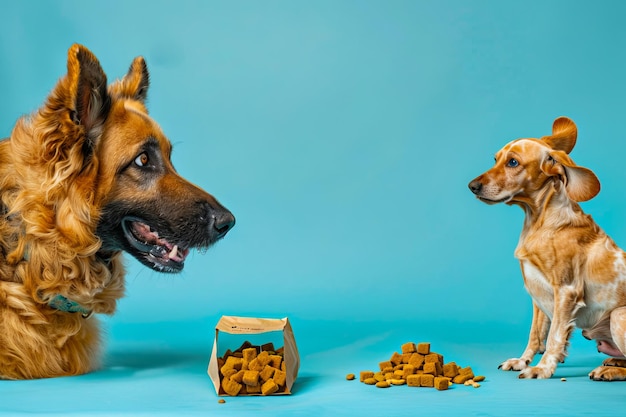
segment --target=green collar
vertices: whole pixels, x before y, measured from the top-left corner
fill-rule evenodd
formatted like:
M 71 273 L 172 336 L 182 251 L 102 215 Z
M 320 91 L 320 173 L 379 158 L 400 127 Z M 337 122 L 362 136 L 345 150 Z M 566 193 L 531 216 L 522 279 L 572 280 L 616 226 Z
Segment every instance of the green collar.
M 58 294 L 49 301 L 48 305 L 52 308 L 60 311 L 72 313 L 80 313 L 84 318 L 88 318 L 92 315 L 93 311 L 87 309 L 76 302 L 68 299 L 62 295 Z

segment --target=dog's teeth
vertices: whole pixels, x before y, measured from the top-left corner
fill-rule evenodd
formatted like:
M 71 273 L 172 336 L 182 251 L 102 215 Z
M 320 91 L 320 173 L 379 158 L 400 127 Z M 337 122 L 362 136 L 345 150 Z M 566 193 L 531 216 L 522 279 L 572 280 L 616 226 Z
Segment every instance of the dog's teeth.
M 174 246 L 169 254 L 169 258 L 173 258 L 177 256 L 178 254 L 178 247 L 179 246 L 175 245 Z

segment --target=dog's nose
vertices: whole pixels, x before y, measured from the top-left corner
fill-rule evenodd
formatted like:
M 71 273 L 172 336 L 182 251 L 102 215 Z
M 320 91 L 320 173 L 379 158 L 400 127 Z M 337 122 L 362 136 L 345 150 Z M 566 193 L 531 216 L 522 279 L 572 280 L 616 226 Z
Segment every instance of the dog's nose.
M 213 226 L 216 231 L 218 235 L 218 239 L 224 237 L 228 231 L 234 227 L 235 223 L 235 218 L 231 212 L 225 209 L 220 210 L 216 211 L 211 215 L 214 219 Z
M 473 193 L 477 195 L 479 194 L 482 188 L 482 183 L 479 181 L 475 179 L 476 180 L 471 181 L 468 186 Z

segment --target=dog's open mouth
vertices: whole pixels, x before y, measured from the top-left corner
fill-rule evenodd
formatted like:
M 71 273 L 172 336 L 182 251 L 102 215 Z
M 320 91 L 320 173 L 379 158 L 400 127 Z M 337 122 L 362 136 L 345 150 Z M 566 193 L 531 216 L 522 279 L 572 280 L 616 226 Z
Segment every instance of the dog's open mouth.
M 125 217 L 122 221 L 122 227 L 126 238 L 130 244 L 134 249 L 142 254 L 145 260 L 152 264 L 155 269 L 166 272 L 176 272 L 182 270 L 184 266 L 184 261 L 189 253 L 189 249 L 170 242 L 167 239 L 160 237 L 157 230 L 153 230 L 150 225 L 141 219 L 136 217 Z

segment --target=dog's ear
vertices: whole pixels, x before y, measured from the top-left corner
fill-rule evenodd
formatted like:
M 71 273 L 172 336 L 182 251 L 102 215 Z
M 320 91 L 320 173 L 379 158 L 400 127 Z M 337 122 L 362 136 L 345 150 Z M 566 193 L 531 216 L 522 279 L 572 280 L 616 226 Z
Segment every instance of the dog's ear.
M 547 153 L 541 165 L 541 169 L 546 175 L 553 176 L 557 176 L 563 183 L 569 197 L 573 200 L 579 202 L 590 200 L 598 194 L 600 190 L 600 182 L 594 173 L 590 170 L 576 165 L 566 152 L 562 151 L 552 151 Z
M 570 119 L 566 117 L 559 117 L 553 122 L 552 135 L 543 137 L 542 140 L 554 150 L 562 151 L 569 154 L 575 146 L 577 137 L 577 128 L 574 122 Z
M 136 100 L 142 103 L 145 103 L 149 86 L 149 74 L 145 60 L 141 57 L 136 57 L 131 64 L 127 74 L 121 79 L 114 82 L 109 88 L 110 93 L 117 98 Z
M 107 78 L 97 59 L 88 49 L 81 45 L 75 44 L 68 50 L 68 73 L 67 80 L 71 103 L 68 103 L 71 118 L 74 123 L 84 128 L 86 139 L 83 146 L 88 148 L 92 146 L 96 138 L 100 135 L 102 127 L 108 115 L 110 109 L 111 101 L 107 91 Z

